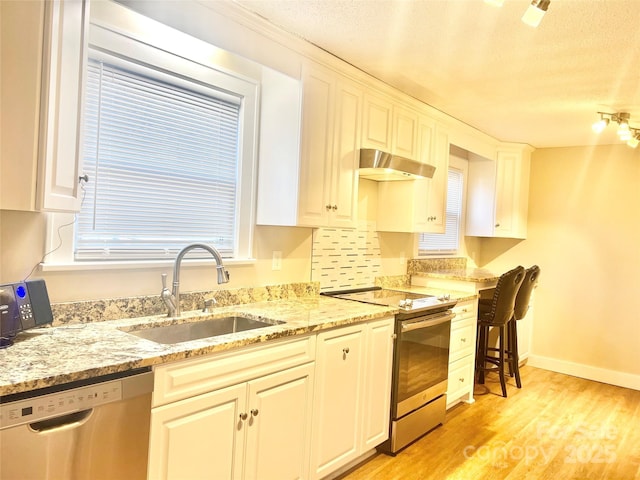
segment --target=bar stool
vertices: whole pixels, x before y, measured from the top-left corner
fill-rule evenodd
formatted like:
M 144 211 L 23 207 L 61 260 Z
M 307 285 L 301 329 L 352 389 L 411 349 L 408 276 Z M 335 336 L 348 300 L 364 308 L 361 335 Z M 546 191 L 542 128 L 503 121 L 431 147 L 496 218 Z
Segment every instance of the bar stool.
M 517 327 L 516 321 L 521 320 L 525 317 L 529 308 L 531 296 L 533 290 L 537 284 L 540 272 L 539 266 L 534 265 L 526 270 L 524 279 L 518 291 L 515 302 L 513 319 L 508 324 L 508 335 L 507 350 L 509 355 L 513 358 L 513 362 L 509 363 L 511 377 L 515 375 L 516 384 L 518 388 L 521 388 L 521 382 L 519 370 L 519 355 L 518 350 Z
M 513 364 L 513 356 L 508 353 L 506 348 L 508 323 L 513 319 L 516 297 L 525 276 L 525 269 L 521 265 L 499 276 L 489 310 L 485 312 L 479 309 L 478 320 L 478 329 L 476 363 L 476 371 L 478 378 L 478 383 L 484 384 L 484 376 L 486 371 L 498 371 L 500 380 L 503 397 L 507 397 L 504 369 L 505 363 L 509 364 L 510 371 L 515 371 Z M 489 347 L 489 331 L 492 327 L 499 328 L 499 340 L 497 348 Z M 497 356 L 492 355 L 493 351 L 497 353 Z

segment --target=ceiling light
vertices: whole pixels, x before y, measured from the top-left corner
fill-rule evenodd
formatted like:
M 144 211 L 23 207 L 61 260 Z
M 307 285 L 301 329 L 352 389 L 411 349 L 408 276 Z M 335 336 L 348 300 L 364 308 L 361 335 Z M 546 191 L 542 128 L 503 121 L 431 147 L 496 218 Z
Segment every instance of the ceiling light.
M 619 113 L 618 116 L 619 127 L 618 128 L 617 133 L 621 140 L 625 141 L 631 139 L 631 134 L 629 124 L 630 114 L 626 113 Z
M 484 0 L 485 3 L 498 7 L 500 7 L 504 4 L 504 0 Z
M 629 124 L 630 120 L 630 114 L 626 112 L 615 113 L 597 112 L 601 118 L 592 125 L 592 129 L 597 133 L 601 133 L 611 121 L 618 124 L 617 134 L 621 140 L 626 142 L 629 147 L 636 148 L 640 143 L 640 128 L 631 127 Z
M 550 0 L 532 0 L 530 5 L 521 19 L 524 23 L 533 27 L 537 27 L 540 23 L 550 4 Z
M 593 132 L 600 133 L 609 125 L 610 119 L 606 117 L 602 116 L 605 115 L 601 113 L 601 119 L 596 122 L 592 125 Z

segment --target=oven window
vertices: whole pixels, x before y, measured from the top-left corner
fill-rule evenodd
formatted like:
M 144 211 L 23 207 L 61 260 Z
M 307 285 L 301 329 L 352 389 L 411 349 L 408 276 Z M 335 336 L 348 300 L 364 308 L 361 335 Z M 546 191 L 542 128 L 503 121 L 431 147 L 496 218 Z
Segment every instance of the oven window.
M 449 347 L 450 339 L 450 321 L 441 324 L 400 333 L 397 352 L 397 402 L 399 403 L 448 378 Z

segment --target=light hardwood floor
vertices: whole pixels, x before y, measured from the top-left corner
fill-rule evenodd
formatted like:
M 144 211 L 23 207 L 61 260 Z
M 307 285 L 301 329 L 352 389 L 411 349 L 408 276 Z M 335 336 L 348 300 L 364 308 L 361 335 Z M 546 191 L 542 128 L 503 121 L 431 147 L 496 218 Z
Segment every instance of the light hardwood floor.
M 402 451 L 395 457 L 378 454 L 364 464 L 342 476 L 342 480 L 372 480 L 484 479 L 623 480 L 640 479 L 640 392 L 525 366 L 521 370 L 523 389 L 517 389 L 513 378 L 508 381 L 508 398 L 501 397 L 497 375 L 489 375 L 485 385 L 476 385 L 474 405 L 459 405 L 448 411 L 445 423 Z

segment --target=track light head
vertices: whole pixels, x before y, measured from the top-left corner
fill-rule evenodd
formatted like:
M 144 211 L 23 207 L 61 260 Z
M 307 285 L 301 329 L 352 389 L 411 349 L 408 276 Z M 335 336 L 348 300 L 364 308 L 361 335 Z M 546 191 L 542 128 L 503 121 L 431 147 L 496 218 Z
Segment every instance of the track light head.
M 530 5 L 521 19 L 524 23 L 533 27 L 537 27 L 540 23 L 546 12 L 550 4 L 550 0 L 532 0 Z

